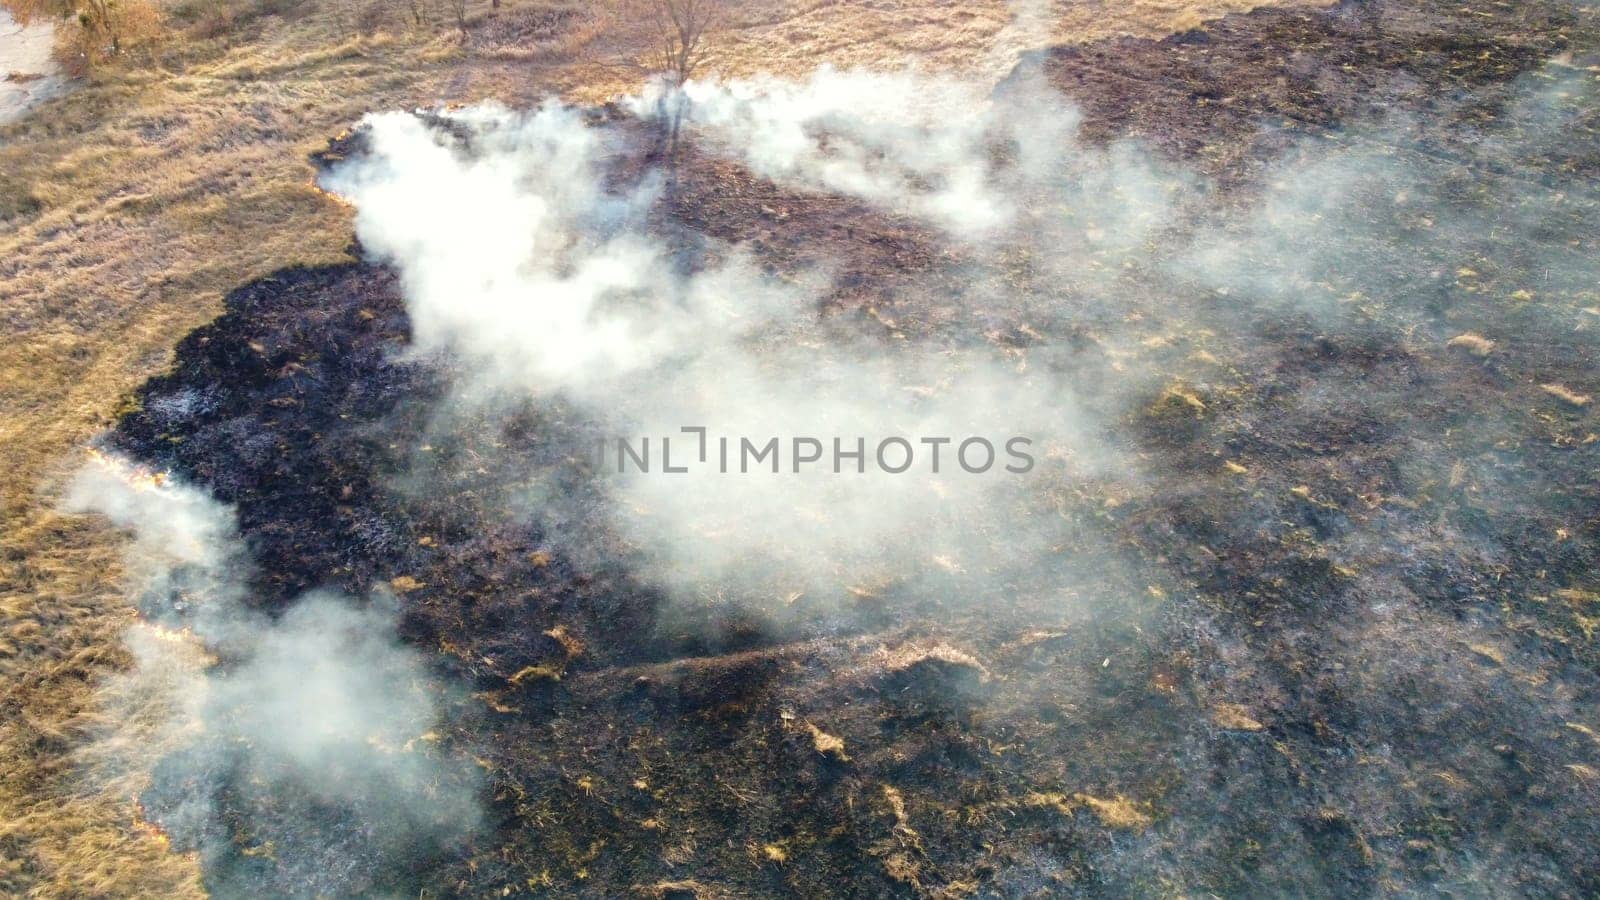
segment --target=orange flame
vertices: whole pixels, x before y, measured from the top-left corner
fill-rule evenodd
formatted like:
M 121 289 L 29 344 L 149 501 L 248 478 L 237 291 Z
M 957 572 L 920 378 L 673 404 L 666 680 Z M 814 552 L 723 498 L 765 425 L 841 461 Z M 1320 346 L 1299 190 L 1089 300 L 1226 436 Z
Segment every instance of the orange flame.
M 148 819 L 143 803 L 138 797 L 133 797 L 132 802 L 134 808 L 133 823 L 135 829 L 147 835 L 164 851 L 171 851 L 171 840 L 169 834 L 158 824 Z
M 138 491 L 154 491 L 166 488 L 170 478 L 170 473 L 166 471 L 157 471 L 102 452 L 94 448 L 88 448 L 87 453 L 92 464 Z
M 176 629 L 159 624 L 150 620 L 140 612 L 136 611 L 135 615 L 140 619 L 145 628 L 146 633 L 158 640 L 168 643 L 190 645 L 198 642 L 198 638 L 188 626 Z

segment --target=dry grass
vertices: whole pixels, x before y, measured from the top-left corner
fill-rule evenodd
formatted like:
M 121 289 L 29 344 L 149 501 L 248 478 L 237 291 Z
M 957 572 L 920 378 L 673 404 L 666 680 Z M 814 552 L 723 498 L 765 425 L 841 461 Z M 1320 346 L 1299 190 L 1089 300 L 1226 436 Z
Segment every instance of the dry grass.
M 283 266 L 340 260 L 352 234 L 347 210 L 312 187 L 307 155 L 367 110 L 499 98 L 514 105 L 553 91 L 587 101 L 636 85 L 646 34 L 621 5 L 589 4 L 566 37 L 523 49 L 462 47 L 448 22 L 424 30 L 396 22 L 370 37 L 352 33 L 354 0 L 311 4 L 299 19 L 260 18 L 218 38 L 173 40 L 156 68 L 111 69 L 0 133 L 0 324 L 0 438 L 6 464 L 0 471 L 0 761 L 0 894 L 55 896 L 201 894 L 194 859 L 169 852 L 162 837 L 137 819 L 138 771 L 104 766 L 106 746 L 157 746 L 149 706 L 119 695 L 112 674 L 129 663 L 122 637 L 134 619 L 120 589 L 116 535 L 54 512 L 54 488 L 78 447 L 107 425 L 134 386 L 163 369 L 178 338 L 216 315 L 228 289 Z M 1255 4 L 1239 0 L 1056 3 L 1051 25 L 1008 29 L 1004 0 L 959 5 L 923 0 L 866 4 L 772 1 L 747 5 L 712 39 L 711 72 L 800 74 L 820 63 L 998 71 L 1026 44 L 1124 34 L 1157 35 L 1192 26 L 1207 16 Z M 486 0 L 472 6 L 475 21 L 489 15 Z M 533 3 L 507 0 L 507 14 Z
M 1021 51 L 1051 44 L 1081 42 L 1116 36 L 1159 37 L 1191 28 L 1229 12 L 1282 4 L 1249 0 L 1073 0 L 985 0 L 956 4 L 934 0 L 887 0 L 871 3 L 841 3 L 830 0 L 759 0 L 746 4 L 711 48 L 708 68 L 736 76 L 765 72 L 798 77 L 825 63 L 840 68 L 916 65 L 931 71 L 947 70 L 1001 78 L 1010 68 Z M 1013 21 L 1013 8 L 1032 9 Z

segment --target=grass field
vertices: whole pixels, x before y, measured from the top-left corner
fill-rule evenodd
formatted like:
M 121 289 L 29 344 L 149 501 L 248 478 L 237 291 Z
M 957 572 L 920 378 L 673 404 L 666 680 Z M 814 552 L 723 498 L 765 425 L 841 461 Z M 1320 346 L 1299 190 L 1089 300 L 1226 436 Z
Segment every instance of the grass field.
M 169 853 L 159 832 L 141 826 L 135 801 L 142 773 L 107 769 L 83 750 L 95 742 L 155 740 L 139 730 L 137 698 L 122 698 L 113 717 L 107 678 L 128 662 L 120 637 L 133 616 L 120 591 L 117 536 L 54 512 L 59 481 L 82 445 L 109 424 L 136 385 L 165 368 L 177 339 L 215 316 L 228 289 L 290 264 L 318 264 L 344 259 L 352 232 L 347 209 L 312 186 L 308 156 L 368 110 L 497 99 L 516 106 L 550 93 L 593 101 L 633 88 L 646 73 L 639 60 L 652 35 L 639 12 L 619 5 L 574 3 L 553 31 L 540 25 L 552 5 L 510 0 L 496 13 L 479 1 L 470 10 L 473 38 L 463 46 L 452 23 L 408 24 L 397 5 L 384 21 L 362 24 L 356 4 L 335 0 L 290 16 L 242 17 L 208 38 L 194 25 L 95 74 L 0 134 L 0 436 L 5 465 L 0 471 L 0 697 L 0 893 L 37 896 L 192 895 L 202 893 L 194 859 Z M 817 65 L 957 69 L 997 78 L 1023 48 L 1119 35 L 1157 36 L 1194 27 L 1209 17 L 1259 4 L 1243 0 L 1082 0 L 1013 10 L 998 0 L 956 6 L 934 0 L 858 3 L 808 1 L 745 4 L 714 33 L 707 69 L 722 74 L 801 73 Z

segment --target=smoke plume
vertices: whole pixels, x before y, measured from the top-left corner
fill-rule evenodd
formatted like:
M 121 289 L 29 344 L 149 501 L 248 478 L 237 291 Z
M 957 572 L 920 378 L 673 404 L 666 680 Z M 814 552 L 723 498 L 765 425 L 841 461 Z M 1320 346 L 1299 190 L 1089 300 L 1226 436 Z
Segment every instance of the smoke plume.
M 788 272 L 764 268 L 745 249 L 699 241 L 688 256 L 647 214 L 664 187 L 652 173 L 628 182 L 613 169 L 634 133 L 587 124 L 578 111 L 553 102 L 526 116 L 493 109 L 441 114 L 439 126 L 415 116 L 388 114 L 369 118 L 367 154 L 340 166 L 324 182 L 356 206 L 362 247 L 402 272 L 418 349 L 446 351 L 465 361 L 457 401 L 482 403 L 485 396 L 563 397 L 579 404 L 596 427 L 579 445 L 606 446 L 607 438 L 654 443 L 655 471 L 623 465 L 615 440 L 597 468 L 607 477 L 613 531 L 652 560 L 643 576 L 691 598 L 722 592 L 771 613 L 784 599 L 844 597 L 849 588 L 913 577 L 931 563 L 954 571 L 1001 569 L 1050 544 L 1049 518 L 1036 533 L 1038 487 L 1098 472 L 1107 464 L 1068 384 L 1049 364 L 1031 366 L 994 348 L 960 339 L 891 343 L 846 332 L 819 312 L 828 273 L 821 267 Z M 912 126 L 871 135 L 815 180 L 881 202 L 904 196 L 908 180 L 938 174 L 942 184 L 912 205 L 944 224 L 996 226 L 1011 214 L 1004 181 L 1011 169 L 994 179 L 983 162 L 988 123 L 981 119 L 931 141 Z M 802 133 L 809 113 L 828 109 L 829 98 L 876 97 L 862 119 L 927 86 L 908 77 L 867 84 L 824 73 L 803 98 L 766 99 L 746 124 L 765 133 L 772 121 L 793 119 L 775 175 L 802 178 L 821 158 Z M 883 441 L 905 441 L 913 452 L 910 472 L 888 472 L 879 464 Z M 1005 471 L 1007 446 L 1015 437 L 1036 463 L 1025 475 Z M 744 459 L 743 442 L 780 447 L 777 462 Z M 970 86 L 939 84 L 953 112 L 973 97 Z M 889 172 L 867 171 L 865 159 L 892 150 Z M 562 497 L 521 499 L 535 515 Z M 691 85 L 691 121 L 700 122 L 703 103 Z M 686 474 L 666 474 L 667 446 Z M 900 443 L 892 443 L 891 468 L 902 465 Z M 820 459 L 799 464 L 814 440 Z
M 129 635 L 137 666 L 107 691 L 123 716 L 145 716 L 144 726 L 168 750 L 142 800 L 146 815 L 161 825 L 179 848 L 198 850 L 207 864 L 212 890 L 225 896 L 266 890 L 287 894 L 368 892 L 403 882 L 396 875 L 426 860 L 428 852 L 463 840 L 478 823 L 475 777 L 459 756 L 439 743 L 446 688 L 433 678 L 423 655 L 395 640 L 393 599 L 380 594 L 363 603 L 321 592 L 303 598 L 275 619 L 247 605 L 248 554 L 238 539 L 231 510 L 188 485 L 115 456 L 96 455 L 73 481 L 65 505 L 71 511 L 100 513 L 134 535 L 128 553 L 130 575 L 145 618 Z M 249 852 L 270 854 L 274 865 L 253 872 Z
M 1027 66 L 997 92 L 944 77 L 823 70 L 801 83 L 762 79 L 650 87 L 608 112 L 550 102 L 525 113 L 496 107 L 367 117 L 360 151 L 332 168 L 322 185 L 353 203 L 361 248 L 400 274 L 413 337 L 407 355 L 449 374 L 450 392 L 435 414 L 444 433 L 475 412 L 533 405 L 562 411 L 539 437 L 563 449 L 584 493 L 558 478 L 507 478 L 498 499 L 575 558 L 621 558 L 679 609 L 724 603 L 823 631 L 848 623 L 860 597 L 892 597 L 902 608 L 987 610 L 1023 628 L 1083 606 L 1138 632 L 1152 606 L 1169 617 L 1161 663 L 1203 672 L 1201 699 L 1321 730 L 1324 709 L 1348 714 L 1334 762 L 1314 763 L 1365 835 L 1396 834 L 1419 813 L 1384 804 L 1403 780 L 1427 781 L 1432 757 L 1397 729 L 1427 696 L 1434 737 L 1478 726 L 1463 709 L 1508 733 L 1529 720 L 1558 733 L 1570 704 L 1560 691 L 1480 673 L 1450 675 L 1455 643 L 1503 660 L 1506 629 L 1479 614 L 1458 614 L 1440 573 L 1505 571 L 1524 539 L 1473 504 L 1490 497 L 1507 519 L 1544 522 L 1560 476 L 1526 464 L 1527 406 L 1562 402 L 1576 418 L 1591 398 L 1497 353 L 1516 342 L 1592 349 L 1593 306 L 1540 306 L 1542 295 L 1593 299 L 1593 247 L 1570 238 L 1597 225 L 1593 187 L 1560 174 L 1558 134 L 1593 82 L 1547 70 L 1457 156 L 1427 151 L 1418 123 L 1397 117 L 1294 139 L 1242 186 L 1197 163 L 1165 159 L 1135 141 L 1087 141 L 1079 112 Z M 386 874 L 472 833 L 474 779 L 446 734 L 450 691 L 394 633 L 397 603 L 380 590 L 362 601 L 315 592 L 274 618 L 247 603 L 249 558 L 227 510 L 196 490 L 103 458 L 79 477 L 69 502 L 134 531 L 130 563 L 148 621 L 136 640 L 142 672 L 171 672 L 151 628 L 188 628 L 220 658 L 171 688 L 189 750 L 170 758 L 151 795 L 175 837 L 222 860 L 224 847 L 276 848 L 275 890 L 378 890 L 401 881 Z M 823 244 L 788 259 L 674 221 L 689 159 L 738 165 L 766 189 L 832 200 L 928 251 L 881 305 L 839 302 L 846 263 Z M 1218 826 L 1191 815 L 1122 845 L 1095 864 L 1130 886 L 1156 871 L 1177 877 Z M 1216 805 L 1217 731 L 1196 728 L 1175 739 L 1173 804 Z M 1272 783 L 1277 763 L 1247 769 L 1261 797 L 1289 783 L 1278 822 L 1310 809 L 1305 776 Z M 1550 415 L 1538 442 L 1587 447 L 1586 425 Z M 1459 871 L 1514 853 L 1489 832 L 1451 864 Z M 1057 861 L 1043 855 L 998 881 L 1048 885 Z M 1490 779 L 1499 763 L 1462 748 L 1452 763 Z M 1322 669 L 1310 676 L 1281 660 L 1289 644 Z M 1538 178 L 1511 174 L 1518 157 L 1552 162 Z M 400 475 L 412 496 L 433 490 L 422 468 Z M 1461 384 L 1494 384 L 1493 400 L 1463 399 Z M 1227 729 L 1255 733 L 1265 726 L 1235 709 Z M 1313 871 L 1310 845 L 1283 864 Z M 1377 775 L 1341 760 L 1386 760 Z M 1275 738 L 1250 751 L 1291 756 Z M 252 877 L 235 853 L 227 877 Z M 962 452 L 989 447 L 984 467 Z

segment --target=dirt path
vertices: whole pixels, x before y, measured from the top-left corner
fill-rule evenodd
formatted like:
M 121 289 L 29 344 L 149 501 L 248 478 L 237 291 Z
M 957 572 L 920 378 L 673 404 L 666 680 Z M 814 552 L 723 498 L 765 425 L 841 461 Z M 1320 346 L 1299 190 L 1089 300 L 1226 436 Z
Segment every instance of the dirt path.
M 8 12 L 0 9 L 0 124 L 17 121 L 37 102 L 59 95 L 67 89 L 69 82 L 51 56 L 53 29 L 50 25 L 37 23 L 26 26 L 19 25 Z

